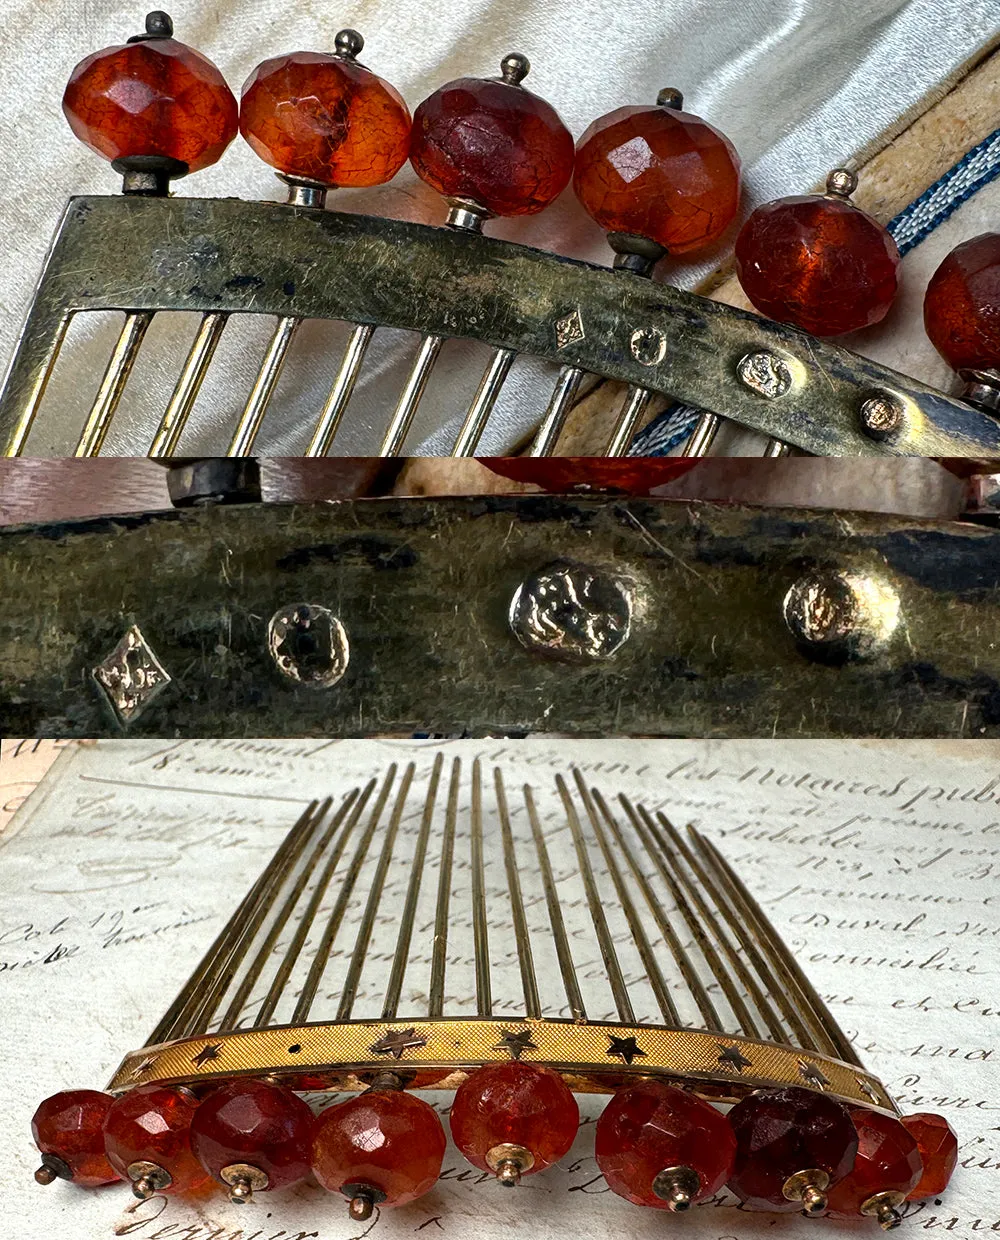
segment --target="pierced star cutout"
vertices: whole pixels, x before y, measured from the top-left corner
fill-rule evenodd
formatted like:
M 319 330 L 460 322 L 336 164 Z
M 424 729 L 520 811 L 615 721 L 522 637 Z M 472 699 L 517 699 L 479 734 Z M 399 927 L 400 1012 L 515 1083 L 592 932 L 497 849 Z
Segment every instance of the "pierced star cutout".
M 427 1042 L 425 1038 L 415 1033 L 415 1029 L 411 1027 L 407 1030 L 393 1031 L 385 1035 L 371 1046 L 372 1053 L 380 1055 L 384 1054 L 391 1055 L 399 1061 L 406 1049 L 426 1046 Z
M 585 331 L 579 306 L 573 312 L 555 321 L 555 332 L 558 349 L 562 349 L 585 338 Z
M 605 1055 L 622 1058 L 626 1064 L 631 1064 L 636 1057 L 645 1057 L 645 1052 L 638 1047 L 634 1036 L 619 1038 L 609 1034 L 610 1045 Z
M 816 1085 L 825 1090 L 825 1089 L 831 1082 L 816 1065 L 800 1060 L 798 1062 L 800 1074 L 804 1080 L 811 1084 Z
M 201 1066 L 205 1063 L 220 1058 L 221 1044 L 215 1044 L 204 1047 L 192 1060 L 192 1063 L 197 1066 Z
M 744 1068 L 752 1066 L 751 1061 L 745 1057 L 738 1047 L 717 1043 L 719 1051 L 718 1062 L 728 1067 L 734 1068 L 741 1074 Z
M 158 1056 L 152 1056 L 145 1059 L 134 1068 L 131 1074 L 131 1079 L 137 1080 L 153 1067 L 157 1061 Z
M 532 1040 L 532 1034 L 530 1030 L 524 1030 L 516 1032 L 504 1030 L 501 1035 L 500 1042 L 493 1049 L 497 1050 L 506 1048 L 514 1059 L 519 1059 L 524 1050 L 537 1050 L 538 1048 Z
M 879 1096 L 877 1092 L 868 1081 L 856 1076 L 856 1081 L 861 1092 L 874 1103 L 879 1103 Z

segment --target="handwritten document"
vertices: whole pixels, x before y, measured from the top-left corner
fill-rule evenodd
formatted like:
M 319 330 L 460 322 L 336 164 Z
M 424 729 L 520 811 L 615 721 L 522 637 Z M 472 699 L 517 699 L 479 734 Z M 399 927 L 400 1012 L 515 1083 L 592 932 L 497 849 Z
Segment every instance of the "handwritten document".
M 606 1191 L 593 1161 L 593 1124 L 603 1100 L 580 1098 L 584 1120 L 575 1148 L 562 1164 L 508 1192 L 477 1173 L 450 1146 L 440 1184 L 420 1201 L 360 1224 L 349 1221 L 344 1201 L 310 1184 L 238 1208 L 216 1190 L 191 1200 L 158 1196 L 139 1204 L 122 1184 L 94 1192 L 34 1184 L 29 1118 L 40 1099 L 64 1087 L 102 1087 L 127 1051 L 138 1049 L 308 799 L 357 788 L 392 762 L 417 762 L 417 783 L 427 778 L 438 745 L 423 742 L 135 741 L 66 748 L 0 837 L 0 1004 L 4 1046 L 0 1069 L 0 1181 L 4 1234 L 16 1240 L 90 1240 L 128 1234 L 147 1240 L 347 1240 L 418 1235 L 489 1240 L 518 1236 L 606 1240 L 608 1234 L 650 1239 L 673 1229 L 695 1240 L 755 1240 L 781 1234 L 877 1234 L 874 1222 L 847 1224 L 744 1212 L 725 1194 L 678 1220 L 636 1207 Z M 574 763 L 610 797 L 621 792 L 708 832 L 753 890 L 869 1066 L 907 1110 L 941 1111 L 960 1135 L 960 1167 L 944 1199 L 907 1208 L 905 1232 L 940 1231 L 962 1238 L 1000 1229 L 1000 751 L 989 743 L 544 742 L 448 742 L 444 753 L 502 766 L 510 789 L 531 783 L 546 827 L 559 818 L 552 778 Z M 550 837 L 556 872 L 566 833 Z M 448 991 L 461 1007 L 460 971 Z M 444 1115 L 449 1096 L 427 1094 Z M 558 983 L 540 974 L 543 995 Z

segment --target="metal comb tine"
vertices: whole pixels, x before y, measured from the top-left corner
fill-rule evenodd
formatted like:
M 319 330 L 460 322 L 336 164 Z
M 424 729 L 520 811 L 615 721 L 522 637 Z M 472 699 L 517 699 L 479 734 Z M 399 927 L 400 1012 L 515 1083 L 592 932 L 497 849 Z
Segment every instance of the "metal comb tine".
M 489 957 L 483 845 L 482 792 L 481 763 L 478 758 L 473 762 L 470 825 L 470 847 L 472 875 L 472 911 L 476 982 L 477 1012 L 478 1016 L 490 1016 L 492 1012 L 491 974 Z
M 36 315 L 42 316 L 36 305 L 30 313 L 19 344 L 6 369 L 6 373 L 0 381 L 0 407 L 2 407 L 8 386 L 13 383 L 20 362 L 28 362 L 31 379 L 25 386 L 23 403 L 7 445 L 0 445 L 0 456 L 15 457 L 22 454 L 73 316 L 72 312 L 62 314 L 54 324 L 48 341 L 44 329 L 36 335 L 34 329 Z
M 723 419 L 717 414 L 709 412 L 703 412 L 700 417 L 681 455 L 686 458 L 707 456 L 722 426 Z
M 774 931 L 759 904 L 712 842 L 689 825 L 688 830 L 706 862 L 726 885 L 732 898 L 748 921 L 762 948 L 770 953 L 776 965 L 798 991 L 805 1011 L 829 1052 L 839 1059 L 859 1067 L 863 1066 L 852 1045 L 781 938 Z
M 468 457 L 474 455 L 516 355 L 515 349 L 497 349 L 489 365 L 485 370 L 479 386 L 456 438 L 452 453 L 453 457 Z
M 680 1018 L 667 984 L 657 963 L 637 909 L 627 888 L 618 865 L 609 846 L 607 838 L 580 770 L 574 767 L 573 774 L 582 800 L 627 922 L 648 980 L 664 1019 L 669 1024 L 680 1025 Z
M 374 324 L 357 324 L 352 332 L 342 362 L 329 393 L 310 443 L 305 453 L 306 457 L 321 457 L 327 455 L 339 428 L 344 413 L 353 394 L 375 328 Z
M 278 321 L 267 350 L 227 451 L 229 457 L 245 456 L 252 452 L 261 424 L 279 378 L 291 343 L 302 319 L 283 315 Z
M 552 871 L 550 859 L 530 786 L 525 784 L 522 789 L 538 858 L 543 887 L 558 961 L 572 1018 L 578 1021 L 586 1021 L 586 1011 L 578 982 Z
M 75 457 L 93 457 L 99 454 L 145 336 L 154 316 L 152 311 L 128 313 L 102 379 L 96 396 L 75 451 Z
M 530 940 L 526 919 L 523 898 L 514 849 L 514 842 L 506 793 L 500 768 L 494 768 L 494 781 L 512 915 L 512 919 L 525 1004 L 525 1013 L 528 1018 L 540 1018 L 541 1008 Z
M 431 335 L 423 339 L 419 352 L 408 377 L 379 451 L 379 457 L 399 456 L 443 342 L 443 337 Z
M 263 1026 L 270 1020 L 304 946 L 337 865 L 378 781 L 372 778 L 354 803 L 347 821 L 339 835 L 330 856 L 326 862 L 293 937 L 254 1022 L 255 1027 Z
M 792 446 L 776 438 L 771 438 L 768 442 L 762 454 L 763 458 L 777 459 L 790 455 Z
M 312 847 L 310 855 L 302 866 L 280 908 L 272 921 L 256 954 L 240 981 L 219 1024 L 220 1030 L 233 1028 L 237 1026 L 247 1000 L 261 974 L 271 957 L 279 937 L 290 918 L 306 886 L 336 831 L 358 794 L 356 788 L 345 797 L 326 829 Z
M 234 913 L 205 954 L 148 1039 L 148 1045 L 154 1045 L 169 1039 L 200 991 L 203 984 L 217 962 L 240 935 L 240 927 L 276 874 L 282 870 L 290 853 L 294 851 L 299 839 L 307 834 L 318 804 L 314 799 L 286 835 L 265 868 L 246 894 Z
M 431 977 L 429 988 L 428 1014 L 429 1018 L 440 1018 L 443 1013 L 445 978 L 448 934 L 448 919 L 450 903 L 452 869 L 460 787 L 461 763 L 459 758 L 454 757 L 452 764 L 441 851 L 432 953 Z
M 532 444 L 528 454 L 532 457 L 544 457 L 552 454 L 570 409 L 577 395 L 585 372 L 577 367 L 564 367 L 560 372 L 548 405 L 535 439 Z
M 643 806 L 635 807 L 622 793 L 619 800 L 676 905 L 681 916 L 727 1000 L 740 1029 L 748 1037 L 762 1037 L 761 1029 L 736 986 L 732 983 L 728 971 L 711 940 L 709 929 L 720 945 L 731 967 L 748 991 L 753 982 L 743 962 L 721 930 L 720 926 L 695 889 L 689 887 L 689 893 L 696 902 L 702 920 L 696 915 L 673 873 L 667 868 L 652 832 L 652 823 Z
M 204 315 L 173 392 L 169 400 L 148 452 L 150 458 L 170 457 L 175 454 L 181 436 L 215 353 L 228 320 L 227 313 L 210 312 Z
M 409 952 L 419 894 L 443 763 L 443 754 L 439 751 L 434 760 L 424 804 L 424 808 L 416 845 L 411 863 L 411 871 L 394 955 L 386 990 L 382 1015 L 383 1021 L 396 1018 Z
M 331 949 L 342 922 L 356 882 L 396 777 L 397 768 L 395 762 L 388 768 L 366 826 L 342 881 L 337 900 L 325 927 L 293 1013 L 291 1024 L 300 1024 L 306 1021 L 320 983 L 329 961 Z
M 606 449 L 606 457 L 620 457 L 626 455 L 632 441 L 650 404 L 652 393 L 649 389 L 630 387 L 624 400 Z
M 617 821 L 599 790 L 592 787 L 591 793 L 595 803 L 605 819 L 625 857 L 630 869 L 644 896 L 660 933 L 664 939 L 704 1020 L 707 1029 L 722 1030 L 721 1018 L 699 977 L 696 970 L 640 866 Z
M 617 1010 L 622 1021 L 630 1025 L 635 1024 L 635 1016 L 614 947 L 600 899 L 576 808 L 562 775 L 557 775 L 555 780 L 564 808 L 572 836 L 587 900 Z

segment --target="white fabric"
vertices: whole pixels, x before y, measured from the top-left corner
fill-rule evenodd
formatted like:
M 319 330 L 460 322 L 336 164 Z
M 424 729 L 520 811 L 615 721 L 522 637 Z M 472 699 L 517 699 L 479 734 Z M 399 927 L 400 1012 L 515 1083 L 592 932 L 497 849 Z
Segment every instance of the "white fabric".
M 748 204 L 808 187 L 899 119 L 998 33 L 1000 14 L 996 0 L 663 0 L 608 0 L 584 5 L 574 0 L 465 0 L 430 6 L 413 0 L 366 0 L 338 11 L 314 0 L 177 0 L 169 6 L 179 37 L 215 59 L 236 91 L 259 60 L 282 51 L 330 47 L 338 25 L 355 25 L 367 38 L 363 62 L 398 86 L 412 107 L 438 85 L 461 74 L 496 75 L 502 54 L 519 49 L 532 60 L 528 85 L 553 102 L 577 137 L 594 117 L 622 104 L 653 99 L 664 84 L 683 88 L 689 106 L 727 132 L 744 157 Z M 0 358 L 10 353 L 63 201 L 69 194 L 115 192 L 118 181 L 107 165 L 74 140 L 59 109 L 66 76 L 83 55 L 140 31 L 145 7 L 116 0 L 80 0 L 57 6 L 32 0 L 0 0 L 0 166 L 5 174 L 0 214 L 6 254 L 0 290 Z M 301 453 L 336 367 L 345 333 L 336 325 L 316 324 L 301 332 L 258 441 L 258 451 Z M 195 329 L 191 316 L 160 316 L 137 365 L 105 452 L 144 452 Z M 273 323 L 264 319 L 228 329 L 210 381 L 181 449 L 202 454 L 224 450 L 235 411 L 249 390 Z M 416 349 L 415 337 L 380 331 L 335 450 L 358 455 L 375 450 Z M 76 322 L 50 390 L 62 435 L 32 438 L 31 452 L 71 451 L 117 329 Z M 447 451 L 489 351 L 456 343 L 446 345 L 407 446 L 409 451 Z M 549 211 L 521 222 L 493 222 L 492 233 L 598 262 L 609 260 L 604 238 L 567 191 Z M 517 365 L 481 449 L 496 452 L 509 448 L 536 422 L 552 376 L 551 368 L 529 362 Z M 217 166 L 178 184 L 180 194 L 280 198 L 282 188 L 239 138 Z M 338 208 L 440 223 L 442 204 L 406 167 L 389 187 L 333 195 Z M 689 285 L 713 263 L 710 255 L 700 266 L 662 270 L 659 276 Z

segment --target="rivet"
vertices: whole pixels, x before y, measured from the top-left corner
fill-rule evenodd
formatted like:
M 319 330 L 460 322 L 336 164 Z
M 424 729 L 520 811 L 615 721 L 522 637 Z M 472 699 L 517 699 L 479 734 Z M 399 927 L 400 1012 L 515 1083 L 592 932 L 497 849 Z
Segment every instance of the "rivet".
M 610 658 L 625 644 L 631 633 L 632 605 L 631 592 L 622 581 L 608 573 L 579 564 L 557 562 L 527 577 L 515 590 L 509 608 L 509 623 L 514 636 L 530 651 L 563 661 L 590 662 Z
M 664 333 L 656 328 L 638 328 L 632 334 L 630 341 L 630 347 L 633 357 L 644 366 L 652 366 L 658 364 L 664 357 L 666 350 L 666 339 Z
M 902 401 L 897 397 L 889 393 L 874 393 L 866 398 L 861 405 L 859 413 L 862 430 L 869 437 L 878 440 L 884 440 L 894 437 L 901 429 L 904 423 L 905 409 Z
M 268 626 L 267 644 L 268 650 L 278 669 L 285 677 L 307 688 L 324 689 L 336 684 L 347 671 L 350 654 L 347 634 L 340 620 L 327 608 L 314 603 L 297 603 L 279 609 L 272 617 Z
M 807 573 L 794 583 L 785 596 L 783 604 L 784 619 L 791 633 L 810 655 L 818 659 L 838 662 L 872 657 L 887 645 L 898 625 L 900 616 L 900 600 L 893 586 L 862 573 L 843 570 L 821 570 Z
M 744 385 L 767 399 L 776 399 L 785 395 L 791 387 L 793 382 L 792 372 L 784 360 L 777 355 L 768 351 L 756 351 L 744 355 L 737 364 L 737 375 Z

